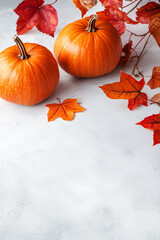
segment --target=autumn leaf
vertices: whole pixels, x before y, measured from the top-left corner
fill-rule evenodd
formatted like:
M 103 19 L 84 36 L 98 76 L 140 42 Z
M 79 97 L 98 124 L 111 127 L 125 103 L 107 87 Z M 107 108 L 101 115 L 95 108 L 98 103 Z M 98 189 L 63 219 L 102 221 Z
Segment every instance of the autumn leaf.
M 48 104 L 45 106 L 49 108 L 49 110 L 47 115 L 48 117 L 48 121 L 52 121 L 60 117 L 64 120 L 69 121 L 73 120 L 75 115 L 74 113 L 81 112 L 82 112 L 86 109 L 77 104 L 77 99 L 67 99 L 65 100 L 61 103 L 59 99 L 58 98 L 59 103 Z
M 154 130 L 153 139 L 154 143 L 153 141 L 153 145 L 159 144 L 160 142 L 160 130 Z
M 127 99 L 129 100 L 128 104 L 128 108 L 131 110 L 132 110 L 137 106 L 142 104 L 146 106 L 148 105 L 147 102 L 147 96 L 146 94 L 141 92 L 145 84 L 144 78 L 141 79 L 141 81 L 138 81 L 130 75 L 125 73 L 121 71 L 121 73 L 120 82 L 116 82 L 111 84 L 107 84 L 103 86 L 100 87 L 109 98 L 114 99 Z
M 139 125 L 140 125 L 144 127 L 145 128 L 150 129 L 154 131 L 153 138 L 153 145 L 155 145 L 159 143 L 160 143 L 160 114 L 154 114 L 150 116 L 145 118 L 145 119 L 138 123 L 136 124 Z
M 137 97 L 133 98 L 128 100 L 128 107 L 131 111 L 132 110 L 136 107 L 140 105 L 148 106 L 147 99 L 148 101 L 147 95 L 145 93 L 141 92 L 138 96 L 137 94 Z
M 21 35 L 32 29 L 35 25 L 36 26 L 38 30 L 49 35 L 54 36 L 54 33 L 58 24 L 58 17 L 56 9 L 52 6 L 50 4 L 44 5 L 44 0 L 25 0 L 20 3 L 16 9 L 14 9 L 15 13 L 20 16 L 19 17 L 17 23 L 17 34 Z
M 152 71 L 152 76 L 150 80 L 148 81 L 147 86 L 148 84 L 150 88 L 153 89 L 160 87 L 160 66 L 156 66 L 158 67 L 154 67 Z
M 137 8 L 136 16 L 137 14 L 136 20 L 142 23 L 143 24 L 148 24 L 150 22 L 150 18 L 156 14 L 160 12 L 160 4 L 159 4 L 155 2 L 148 2 L 148 3 L 138 9 Z
M 125 23 L 130 24 L 136 24 L 139 22 L 132 20 L 132 19 L 128 17 L 126 13 L 117 8 L 117 6 L 109 6 L 111 7 L 107 7 L 104 11 L 98 12 L 97 11 L 98 18 L 105 20 L 111 23 L 118 31 L 121 36 L 126 30 L 126 26 Z
M 160 13 L 158 14 L 157 14 L 150 19 L 149 28 L 149 30 L 152 35 L 155 39 L 157 43 L 159 46 L 160 48 Z
M 160 93 L 158 93 L 154 95 L 151 99 L 152 103 L 151 104 L 155 103 L 159 105 L 160 107 Z
M 81 10 L 82 17 L 86 14 L 88 10 L 97 4 L 97 0 L 73 0 L 73 2 L 78 9 L 79 7 L 80 12 Z
M 125 65 L 126 63 L 129 59 L 132 52 L 132 47 L 133 41 L 131 40 L 129 40 L 128 43 L 126 43 L 122 49 L 122 53 L 123 53 L 125 54 L 121 56 L 120 63 L 121 65 Z
M 136 124 L 139 125 L 140 125 L 144 127 L 145 128 L 153 130 L 160 130 L 160 113 L 158 114 L 154 114 L 145 118 L 145 119 L 138 123 Z
M 113 6 L 122 7 L 123 3 L 123 0 L 100 0 L 100 1 L 103 5 L 105 8 L 109 6 Z

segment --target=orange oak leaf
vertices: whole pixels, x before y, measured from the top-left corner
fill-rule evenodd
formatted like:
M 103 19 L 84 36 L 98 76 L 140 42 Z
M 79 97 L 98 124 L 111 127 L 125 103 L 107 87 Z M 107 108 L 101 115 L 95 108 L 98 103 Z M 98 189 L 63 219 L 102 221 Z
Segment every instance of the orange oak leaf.
M 109 6 L 113 6 L 113 5 L 118 7 L 122 7 L 123 3 L 123 0 L 100 0 L 100 1 L 103 5 L 105 8 Z
M 147 86 L 148 84 L 150 88 L 153 89 L 160 87 L 160 66 L 156 66 L 158 67 L 154 67 L 152 71 L 152 76 L 150 80 L 148 81 Z
M 131 40 L 129 40 L 128 43 L 126 43 L 122 49 L 122 53 L 123 53 L 125 54 L 121 56 L 120 63 L 121 65 L 125 65 L 126 63 L 129 59 L 132 52 L 132 47 L 133 41 Z
M 160 93 L 155 94 L 151 99 L 153 105 L 154 102 L 155 103 L 159 105 L 160 107 Z
M 97 0 L 73 0 L 73 2 L 78 9 L 79 7 L 80 12 L 81 10 L 82 17 L 86 14 L 88 10 L 97 4 Z
M 126 30 L 126 26 L 125 23 L 130 24 L 137 24 L 138 22 L 133 20 L 127 16 L 127 14 L 119 9 L 118 8 L 117 6 L 109 6 L 103 11 L 97 12 L 97 14 L 99 18 L 107 21 L 111 23 L 118 31 L 121 36 Z
M 74 119 L 75 113 L 80 112 L 82 112 L 86 109 L 82 107 L 77 103 L 77 99 L 67 99 L 65 100 L 61 103 L 59 99 L 58 98 L 59 103 L 48 104 L 45 106 L 49 108 L 49 110 L 47 115 L 48 117 L 48 121 L 52 121 L 56 119 L 57 118 L 61 117 L 63 120 L 70 121 Z
M 128 108 L 131 110 L 132 110 L 137 106 L 142 104 L 146 106 L 148 105 L 147 102 L 147 96 L 146 94 L 141 92 L 145 84 L 144 78 L 141 79 L 141 81 L 138 81 L 130 75 L 125 73 L 121 71 L 121 73 L 120 82 L 116 82 L 111 84 L 107 84 L 100 87 L 109 98 L 114 99 L 127 99 L 129 100 L 128 104 Z
M 159 144 L 160 142 L 160 130 L 154 130 L 153 139 L 154 143 L 153 141 L 153 145 Z
M 150 22 L 150 18 L 156 14 L 160 12 L 160 4 L 159 4 L 155 2 L 148 2 L 148 3 L 138 9 L 137 8 L 136 16 L 137 14 L 136 20 L 142 23 L 143 24 L 148 24 Z
M 25 33 L 30 30 L 35 26 L 36 26 L 38 30 L 49 35 L 54 36 L 54 33 L 58 24 L 58 17 L 56 9 L 52 6 L 50 4 L 44 5 L 44 0 L 25 0 L 20 3 L 16 9 L 14 9 L 15 13 L 20 16 L 19 17 L 17 23 L 17 34 L 20 35 Z
M 160 114 L 154 114 L 150 116 L 145 118 L 145 119 L 138 123 L 136 124 L 139 125 L 140 125 L 144 127 L 145 128 L 150 129 L 154 131 L 153 138 L 153 145 L 155 145 L 159 143 L 160 143 Z
M 149 30 L 152 35 L 155 39 L 157 43 L 159 46 L 160 48 L 160 13 L 158 14 L 157 14 L 152 17 L 151 17 L 149 25 Z

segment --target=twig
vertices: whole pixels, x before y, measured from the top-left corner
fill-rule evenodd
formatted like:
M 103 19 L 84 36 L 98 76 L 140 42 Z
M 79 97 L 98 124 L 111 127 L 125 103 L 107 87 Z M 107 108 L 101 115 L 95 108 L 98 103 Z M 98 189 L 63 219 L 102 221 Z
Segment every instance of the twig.
M 143 34 L 136 34 L 130 31 L 131 30 L 125 30 L 128 32 L 132 34 L 130 35 L 133 35 L 137 37 L 141 37 L 146 36 L 149 32 L 149 31 Z
M 134 0 L 134 1 L 122 7 L 122 9 L 123 9 L 131 5 L 137 1 L 139 0 Z
M 138 42 L 136 45 L 133 50 L 135 50 L 140 43 L 145 37 L 147 35 L 144 35 Z
M 139 72 L 141 71 L 138 70 L 138 65 L 141 57 L 148 43 L 149 39 L 151 35 L 150 33 L 146 41 L 140 54 L 137 59 L 137 60 L 132 71 L 132 75 L 136 76 L 135 75 L 135 70 L 136 68 L 138 72 L 141 76 L 143 74 Z
M 158 102 L 156 102 L 150 99 L 147 100 L 151 102 L 150 105 L 154 104 L 158 104 L 156 105 L 160 106 L 160 103 Z
M 143 1 L 141 0 L 128 12 L 127 13 L 127 14 L 131 13 L 136 7 L 137 9 L 137 6 Z

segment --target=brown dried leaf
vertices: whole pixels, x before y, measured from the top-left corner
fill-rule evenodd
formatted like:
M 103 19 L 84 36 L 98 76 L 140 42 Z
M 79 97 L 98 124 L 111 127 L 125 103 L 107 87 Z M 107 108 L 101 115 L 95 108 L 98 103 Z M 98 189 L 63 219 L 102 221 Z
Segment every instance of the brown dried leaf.
M 158 93 L 154 95 L 151 99 L 152 102 L 155 103 L 157 103 L 160 107 L 160 93 Z

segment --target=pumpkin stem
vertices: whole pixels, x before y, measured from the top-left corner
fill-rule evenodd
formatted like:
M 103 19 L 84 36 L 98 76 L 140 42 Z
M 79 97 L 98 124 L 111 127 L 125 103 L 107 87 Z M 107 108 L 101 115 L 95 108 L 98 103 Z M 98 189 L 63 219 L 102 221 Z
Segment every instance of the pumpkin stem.
M 97 15 L 93 15 L 91 19 L 89 20 L 88 27 L 87 26 L 86 31 L 91 32 L 96 32 L 97 28 L 95 27 L 95 23 L 98 18 L 98 16 Z
M 25 47 L 23 43 L 18 36 L 14 35 L 14 37 L 13 38 L 17 45 L 20 53 L 21 54 L 17 57 L 20 57 L 22 60 L 27 59 L 31 56 L 26 52 L 26 51 Z

